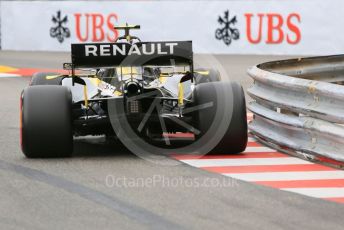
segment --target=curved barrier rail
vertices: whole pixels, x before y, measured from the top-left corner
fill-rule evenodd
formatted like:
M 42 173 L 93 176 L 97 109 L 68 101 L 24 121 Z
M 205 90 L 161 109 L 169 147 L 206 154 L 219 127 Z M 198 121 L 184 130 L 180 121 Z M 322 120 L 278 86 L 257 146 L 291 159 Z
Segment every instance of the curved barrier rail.
M 249 125 L 250 132 L 255 135 L 262 141 L 271 145 L 283 151 L 296 153 L 314 160 L 326 161 L 330 161 L 340 166 L 344 166 L 344 85 L 344 55 L 330 56 L 310 58 L 294 59 L 264 63 L 253 67 L 248 70 L 248 74 L 254 79 L 254 83 L 252 87 L 248 89 L 248 93 L 254 100 L 248 107 L 254 114 L 253 120 Z

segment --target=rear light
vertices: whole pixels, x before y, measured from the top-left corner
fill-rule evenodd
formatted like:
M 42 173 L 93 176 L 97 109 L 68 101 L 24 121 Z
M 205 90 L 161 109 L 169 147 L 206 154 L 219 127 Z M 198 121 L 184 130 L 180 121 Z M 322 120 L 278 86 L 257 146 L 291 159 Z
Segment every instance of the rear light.
M 127 103 L 127 107 L 128 113 L 133 114 L 135 114 L 140 113 L 141 109 L 141 105 L 139 101 L 137 100 L 133 100 L 128 102 Z

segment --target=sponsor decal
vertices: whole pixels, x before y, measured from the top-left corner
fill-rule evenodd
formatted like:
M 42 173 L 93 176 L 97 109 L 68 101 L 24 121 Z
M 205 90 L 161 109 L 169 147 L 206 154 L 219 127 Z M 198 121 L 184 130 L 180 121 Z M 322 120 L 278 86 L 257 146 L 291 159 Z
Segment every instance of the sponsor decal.
M 245 16 L 246 22 L 246 34 L 248 42 L 252 44 L 258 44 L 263 42 L 267 44 L 277 44 L 286 43 L 292 45 L 298 44 L 301 39 L 301 31 L 299 25 L 301 22 L 301 18 L 300 14 L 296 13 L 291 13 L 284 17 L 280 14 L 276 13 L 261 13 L 255 14 L 251 13 L 247 13 L 243 16 Z M 255 35 L 253 35 L 253 28 L 258 26 L 258 33 Z M 263 36 L 267 37 L 263 40 Z
M 264 43 L 269 45 L 274 44 L 281 44 L 286 43 L 290 45 L 297 45 L 301 40 L 302 36 L 300 27 L 301 21 L 301 17 L 299 13 L 290 13 L 285 16 L 278 13 L 245 13 L 243 16 L 246 28 L 246 33 L 243 38 L 250 44 L 257 44 Z M 218 22 L 221 27 L 215 30 L 215 39 L 225 42 L 223 43 L 229 47 L 233 40 L 240 40 L 240 34 L 239 29 L 235 28 L 234 27 L 240 17 L 234 16 L 230 16 L 229 10 L 226 10 L 223 17 L 219 15 Z
M 228 10 L 224 12 L 224 17 L 219 16 L 218 21 L 219 25 L 220 23 L 221 28 L 219 28 L 215 31 L 215 35 L 216 39 L 221 40 L 228 46 L 231 44 L 232 40 L 237 40 L 241 37 L 240 36 L 239 30 L 233 27 L 237 22 L 237 18 L 238 17 L 234 16 L 231 18 L 229 18 L 229 10 Z
M 67 24 L 68 20 L 68 16 L 61 17 L 61 11 L 59 10 L 56 15 L 57 16 L 53 15 L 51 20 L 55 26 L 54 26 L 50 28 L 50 36 L 57 39 L 59 43 L 63 43 L 64 39 L 70 37 L 70 32 L 69 28 L 65 26 Z
M 179 43 L 140 43 L 141 48 L 136 44 L 129 46 L 125 43 L 118 43 L 116 44 L 102 44 L 98 46 L 96 45 L 85 45 L 85 56 L 115 56 L 119 54 L 121 55 L 128 56 L 135 54 L 136 55 L 150 55 L 154 54 L 163 55 L 174 55 L 174 49 Z
M 115 13 L 111 13 L 106 15 L 99 13 L 83 13 L 85 14 L 78 13 L 74 13 L 75 25 L 75 31 L 77 40 L 81 42 L 85 42 L 89 41 L 96 42 L 105 42 L 103 41 L 113 42 L 117 39 L 119 32 L 113 27 L 118 21 L 118 15 Z
M 131 66 L 154 65 L 170 65 L 171 63 L 189 65 L 192 61 L 192 41 L 170 41 L 168 42 L 140 42 L 132 44 L 126 43 L 75 43 L 71 44 L 71 49 L 72 61 L 75 67 L 95 67 L 118 66 Z
M 241 16 L 227 9 L 222 14 L 217 17 L 219 27 L 215 29 L 215 39 L 222 42 L 225 46 L 229 46 L 236 41 L 240 41 L 249 45 L 265 44 L 266 45 L 278 45 L 280 44 L 295 45 L 299 44 L 302 38 L 301 23 L 301 15 L 296 12 L 285 13 L 273 12 L 244 12 Z M 107 14 L 95 12 L 94 13 L 82 12 L 71 13 L 70 15 L 63 15 L 60 9 L 52 17 L 51 21 L 53 22 L 54 26 L 50 28 L 50 36 L 57 39 L 58 43 L 63 43 L 66 38 L 72 37 L 78 42 L 82 43 L 89 42 L 93 42 L 97 43 L 102 42 L 114 43 L 120 34 L 113 26 L 119 23 L 119 17 L 117 13 L 113 12 Z M 124 52 L 128 55 L 131 53 L 141 53 L 145 54 L 150 52 L 154 53 L 160 49 L 159 53 L 163 52 L 163 47 L 154 45 L 154 47 L 143 46 L 144 50 L 138 50 L 137 47 L 128 47 L 131 49 L 124 51 L 125 47 L 117 47 L 116 50 Z M 109 55 L 107 50 L 112 49 L 105 46 L 101 48 L 104 55 Z M 92 47 L 88 48 L 94 52 Z M 101 50 L 96 51 L 101 53 Z
M 72 32 L 72 36 L 75 36 L 78 42 L 102 42 L 106 41 L 111 42 L 115 42 L 117 38 L 119 33 L 113 26 L 118 22 L 118 18 L 117 14 L 113 13 L 106 15 L 99 13 L 74 13 L 72 16 L 72 21 L 74 18 L 74 27 Z M 51 21 L 53 22 L 54 26 L 50 28 L 50 36 L 57 39 L 60 44 L 64 42 L 65 38 L 70 38 L 71 34 L 70 30 L 67 26 L 69 22 L 68 20 L 68 16 L 62 16 L 60 9 L 54 16 L 53 14 Z

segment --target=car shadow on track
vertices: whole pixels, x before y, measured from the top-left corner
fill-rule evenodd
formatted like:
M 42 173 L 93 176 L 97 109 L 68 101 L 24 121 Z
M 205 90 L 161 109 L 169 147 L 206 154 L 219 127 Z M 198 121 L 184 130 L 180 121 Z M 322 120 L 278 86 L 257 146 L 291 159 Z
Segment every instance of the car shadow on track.
M 103 137 L 88 137 L 86 138 L 76 138 L 74 141 L 74 150 L 72 156 L 73 158 L 82 157 L 125 157 L 136 158 L 136 156 L 131 152 L 118 140 L 113 139 L 109 140 Z
M 125 147 L 119 140 L 112 138 L 109 139 L 102 136 L 98 137 L 90 137 L 74 138 L 74 150 L 72 156 L 73 158 L 82 157 L 117 157 L 136 158 L 137 156 Z M 171 141 L 172 147 L 181 147 L 191 143 L 189 140 L 180 140 L 172 139 Z M 155 146 L 163 147 L 165 142 L 161 140 L 155 142 Z

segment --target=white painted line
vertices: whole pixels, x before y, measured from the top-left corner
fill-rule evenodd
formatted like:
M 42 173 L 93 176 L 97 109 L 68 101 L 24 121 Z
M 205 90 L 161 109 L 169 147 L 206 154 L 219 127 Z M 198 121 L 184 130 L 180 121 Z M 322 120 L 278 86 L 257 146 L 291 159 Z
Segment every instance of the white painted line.
M 263 152 L 277 152 L 276 150 L 266 147 L 247 147 L 245 151 L 244 150 L 244 154 L 245 152 L 247 153 L 258 152 L 256 153 Z
M 335 198 L 344 197 L 344 188 L 334 187 L 330 188 L 293 188 L 283 189 L 281 190 L 293 192 L 308 196 L 319 198 Z
M 10 78 L 17 77 L 21 77 L 21 75 L 16 74 L 4 73 L 0 73 L 0 78 Z
M 344 171 L 309 171 L 307 172 L 280 172 L 258 173 L 252 173 L 226 174 L 222 174 L 226 176 L 227 176 L 246 181 L 284 181 L 303 180 L 307 180 L 330 179 L 344 179 Z M 311 164 L 313 163 L 309 162 L 307 163 Z M 304 163 L 307 161 L 303 162 Z
M 204 167 L 225 166 L 242 166 L 263 165 L 279 165 L 300 164 L 313 164 L 313 163 L 296 158 L 290 157 L 280 157 L 276 158 L 248 158 L 220 159 L 200 159 L 180 160 L 183 162 L 190 165 L 197 167 Z M 233 174 L 236 175 L 240 176 L 243 174 Z

